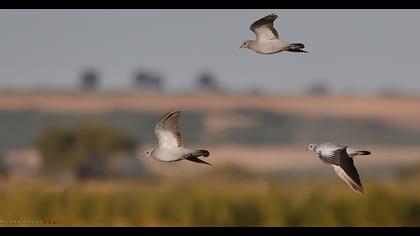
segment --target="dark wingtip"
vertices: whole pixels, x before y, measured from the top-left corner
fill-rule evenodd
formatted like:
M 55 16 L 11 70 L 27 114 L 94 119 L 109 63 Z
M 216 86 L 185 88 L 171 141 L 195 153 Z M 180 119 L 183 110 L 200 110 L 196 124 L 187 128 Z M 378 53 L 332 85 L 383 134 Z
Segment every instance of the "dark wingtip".
M 212 164 L 207 162 L 200 159 L 199 158 L 200 163 L 205 164 L 212 166 L 214 166 Z
M 173 110 L 166 113 L 166 114 L 162 116 L 160 120 L 162 121 L 166 120 L 170 117 L 177 113 L 178 113 L 182 112 L 178 110 Z
M 358 185 L 354 183 L 350 183 L 352 189 L 356 192 L 360 194 L 364 194 L 364 189 L 362 185 Z
M 182 112 L 178 110 L 174 110 L 176 111 L 171 111 L 168 116 L 167 118 L 169 118 L 177 114 L 180 114 Z
M 175 110 L 170 113 L 172 114 L 181 113 L 181 111 L 177 110 Z
M 278 18 L 278 15 L 274 13 L 270 14 L 260 19 L 270 19 L 274 20 Z

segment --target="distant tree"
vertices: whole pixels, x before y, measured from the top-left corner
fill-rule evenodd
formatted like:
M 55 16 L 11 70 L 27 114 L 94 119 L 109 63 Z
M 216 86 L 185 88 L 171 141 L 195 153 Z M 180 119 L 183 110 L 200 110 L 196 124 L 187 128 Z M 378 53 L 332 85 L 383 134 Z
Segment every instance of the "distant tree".
M 396 88 L 385 88 L 380 91 L 380 96 L 385 97 L 398 97 L 402 95 L 402 91 L 401 91 Z
M 328 86 L 324 83 L 320 82 L 312 84 L 308 89 L 307 92 L 312 95 L 325 95 L 329 93 L 329 91 Z
M 134 80 L 134 84 L 137 89 L 146 90 L 162 90 L 163 88 L 163 78 L 157 74 L 151 72 L 145 71 L 140 71 L 135 73 Z
M 220 90 L 220 86 L 219 83 L 213 74 L 209 72 L 203 72 L 205 73 L 201 73 L 198 78 L 198 87 L 200 90 L 211 91 L 218 91 Z
M 64 170 L 75 172 L 81 177 L 106 177 L 109 172 L 108 166 L 110 159 L 114 154 L 125 153 L 132 153 L 135 147 L 135 141 L 130 137 L 120 133 L 108 126 L 97 124 L 83 124 L 75 128 L 65 127 L 59 127 L 51 128 L 42 133 L 36 145 L 44 159 L 44 167 L 47 172 L 57 172 Z
M 83 71 L 81 75 L 81 89 L 87 91 L 92 91 L 97 89 L 98 88 L 99 80 L 99 72 L 93 69 L 88 69 L 84 71 Z
M 6 166 L 2 157 L 1 155 L 0 158 L 0 176 L 5 176 L 7 173 Z
M 253 87 L 255 88 L 252 88 L 248 90 L 248 94 L 254 96 L 260 96 L 264 93 L 263 92 L 260 88 Z

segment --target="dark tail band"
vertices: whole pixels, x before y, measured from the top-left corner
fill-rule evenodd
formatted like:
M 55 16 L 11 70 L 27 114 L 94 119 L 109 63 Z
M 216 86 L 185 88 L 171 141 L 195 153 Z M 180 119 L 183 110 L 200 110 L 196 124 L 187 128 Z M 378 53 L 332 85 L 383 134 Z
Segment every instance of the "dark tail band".
M 358 151 L 357 154 L 360 155 L 369 155 L 372 153 L 369 151 Z
M 290 44 L 287 50 L 287 51 L 296 52 L 301 52 L 308 53 L 307 51 L 301 50 L 304 48 L 304 44 L 300 43 L 294 43 Z
M 190 161 L 203 164 L 211 165 L 213 165 L 200 159 L 198 157 L 202 156 L 207 157 L 211 154 L 206 150 L 197 150 L 192 153 L 191 153 L 186 156 L 185 155 L 185 159 Z
M 197 150 L 197 154 L 195 155 L 199 156 L 208 157 L 210 155 L 209 151 L 205 150 Z

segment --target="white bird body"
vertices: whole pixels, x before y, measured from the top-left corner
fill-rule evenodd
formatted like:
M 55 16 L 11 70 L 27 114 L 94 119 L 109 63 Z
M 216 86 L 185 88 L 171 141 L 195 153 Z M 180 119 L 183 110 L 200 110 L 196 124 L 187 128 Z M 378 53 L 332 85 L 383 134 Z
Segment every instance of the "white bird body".
M 257 53 L 264 54 L 272 54 L 283 51 L 287 50 L 287 49 L 289 46 L 289 44 L 282 42 L 278 40 L 263 40 L 265 41 L 254 42 L 250 42 L 249 47 L 251 49 L 255 52 Z
M 298 52 L 302 52 L 307 53 L 307 51 L 302 50 L 305 46 L 301 43 L 287 43 L 280 40 L 277 30 L 274 27 L 274 21 L 279 17 L 274 14 L 270 14 L 258 20 L 251 24 L 250 30 L 254 32 L 256 36 L 256 40 L 248 40 L 244 42 L 241 46 L 241 48 L 247 48 L 257 53 L 264 54 L 272 54 L 284 51 Z
M 170 162 L 183 160 L 187 160 L 199 163 L 211 165 L 211 164 L 204 161 L 197 157 L 203 156 L 205 157 L 209 156 L 209 152 L 206 150 L 195 150 L 184 147 L 183 140 L 180 133 L 179 128 L 179 121 L 180 111 L 172 111 L 164 115 L 159 122 L 155 125 L 155 135 L 158 137 L 159 147 L 151 150 L 147 150 L 143 157 L 150 157 L 156 160 L 166 162 Z
M 370 155 L 369 151 L 360 150 L 351 148 L 349 148 L 346 146 L 333 143 L 323 143 L 321 144 L 309 144 L 306 150 L 313 150 L 323 162 L 332 166 L 338 176 L 353 190 L 359 193 L 363 193 L 364 192 L 362 184 L 360 180 L 359 175 L 355 166 L 354 165 L 353 158 L 360 155 Z
M 324 143 L 317 145 L 314 150 L 319 155 L 325 156 L 329 156 L 333 155 L 336 150 L 337 152 L 337 149 L 347 148 L 347 147 L 342 145 L 331 143 Z
M 349 157 L 353 158 L 357 156 L 368 155 L 370 154 L 370 152 L 361 150 L 359 149 L 351 148 L 347 146 L 337 144 L 333 143 L 322 143 L 315 147 L 314 150 L 318 155 L 329 156 L 333 154 L 338 149 L 346 149 L 346 153 L 347 153 Z
M 194 150 L 181 147 L 177 147 L 167 148 L 162 147 L 162 148 L 155 149 L 151 154 L 151 157 L 157 160 L 167 162 L 177 161 L 181 159 L 184 159 L 184 156 L 188 155 L 190 153 L 194 152 Z

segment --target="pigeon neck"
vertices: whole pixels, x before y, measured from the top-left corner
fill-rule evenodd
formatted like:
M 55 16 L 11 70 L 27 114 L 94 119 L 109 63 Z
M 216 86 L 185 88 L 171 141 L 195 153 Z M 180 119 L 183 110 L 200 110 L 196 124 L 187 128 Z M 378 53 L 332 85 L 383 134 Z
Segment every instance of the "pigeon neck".
M 318 152 L 318 148 L 319 144 L 315 144 L 313 149 L 317 154 Z

